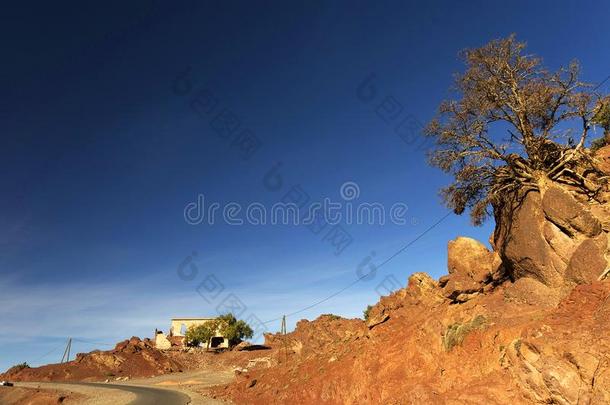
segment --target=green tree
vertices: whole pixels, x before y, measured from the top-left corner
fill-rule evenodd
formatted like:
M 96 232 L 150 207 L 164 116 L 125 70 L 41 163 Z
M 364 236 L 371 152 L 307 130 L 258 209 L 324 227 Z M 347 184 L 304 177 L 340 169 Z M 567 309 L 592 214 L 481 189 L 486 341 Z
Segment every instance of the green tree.
M 600 126 L 604 130 L 604 134 L 602 138 L 597 139 L 592 142 L 592 149 L 596 150 L 603 146 L 610 145 L 610 96 L 607 96 L 599 102 L 595 110 L 595 113 L 592 120 L 593 123 Z
M 223 314 L 218 318 L 220 334 L 228 339 L 230 348 L 247 338 L 252 338 L 254 332 L 250 326 L 245 321 L 236 319 L 236 318 L 232 313 Z
M 24 369 L 30 368 L 29 364 L 27 362 L 23 362 L 14 366 L 7 370 L 5 374 L 9 374 L 16 373 Z
M 363 312 L 364 320 L 367 321 L 368 321 L 370 313 L 373 307 L 372 305 L 367 305 L 367 307 Z
M 480 225 L 491 214 L 489 207 L 502 202 L 506 195 L 519 190 L 538 189 L 548 179 L 573 186 L 590 198 L 594 198 L 602 185 L 590 181 L 590 175 L 596 172 L 599 180 L 604 178 L 591 162 L 590 150 L 585 147 L 591 124 L 595 122 L 610 123 L 603 111 L 610 113 L 607 109 L 599 108 L 602 96 L 592 91 L 591 86 L 579 80 L 579 66 L 577 61 L 555 71 L 546 70 L 540 58 L 525 53 L 526 44 L 511 37 L 495 40 L 482 47 L 464 51 L 462 55 L 466 66 L 465 72 L 456 76 L 455 85 L 456 97 L 441 103 L 438 117 L 431 121 L 425 132 L 437 142 L 429 162 L 454 176 L 454 182 L 440 192 L 446 203 L 458 215 L 469 209 L 473 224 Z
M 200 325 L 191 325 L 187 330 L 185 334 L 185 341 L 187 346 L 199 346 L 205 342 L 207 346 L 205 347 L 209 348 L 210 342 L 212 337 L 216 336 L 219 326 L 219 322 L 216 320 L 212 320 Z

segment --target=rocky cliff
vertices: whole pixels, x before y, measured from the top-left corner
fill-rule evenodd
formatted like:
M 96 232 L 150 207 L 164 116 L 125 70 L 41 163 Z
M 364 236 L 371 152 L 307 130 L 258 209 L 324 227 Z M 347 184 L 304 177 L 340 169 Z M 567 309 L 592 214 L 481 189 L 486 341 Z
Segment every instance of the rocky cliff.
M 406 287 L 380 300 L 370 311 L 366 322 L 323 316 L 313 322 L 301 321 L 294 332 L 284 335 L 269 335 L 267 343 L 275 349 L 275 361 L 271 367 L 241 373 L 235 383 L 217 390 L 218 395 L 233 398 L 237 403 L 384 404 L 610 404 L 610 282 L 606 281 L 608 262 L 610 222 L 609 193 L 600 189 L 593 199 L 564 184 L 541 181 L 537 190 L 521 191 L 516 195 L 507 195 L 503 203 L 495 206 L 496 230 L 490 239 L 492 250 L 474 239 L 458 238 L 448 244 L 448 274 L 437 281 L 424 273 L 412 274 Z M 610 174 L 610 146 L 598 151 L 596 164 Z

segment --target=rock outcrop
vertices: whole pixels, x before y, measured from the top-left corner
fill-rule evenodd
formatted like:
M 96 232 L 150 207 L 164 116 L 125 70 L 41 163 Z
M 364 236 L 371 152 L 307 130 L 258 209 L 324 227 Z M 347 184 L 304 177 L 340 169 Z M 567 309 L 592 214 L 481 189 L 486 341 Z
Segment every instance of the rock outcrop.
M 298 403 L 303 404 L 496 404 L 560 404 L 567 405 L 610 403 L 610 340 L 610 282 L 597 282 L 577 286 L 562 300 L 556 294 L 550 299 L 546 294 L 555 290 L 530 277 L 506 282 L 461 304 L 456 304 L 444 296 L 443 289 L 422 272 L 411 277 L 408 286 L 382 299 L 372 310 L 384 321 L 368 327 L 363 321 L 325 315 L 313 321 L 299 321 L 295 331 L 269 340 L 272 345 L 271 366 L 249 371 L 229 385 L 219 387 L 212 392 L 216 395 L 231 398 L 235 403 L 264 404 Z
M 597 167 L 603 172 L 610 175 L 610 144 L 601 148 L 596 152 L 595 157 L 597 161 Z
M 588 285 L 577 286 L 555 311 L 542 323 L 525 329 L 520 336 L 509 344 L 502 359 L 502 366 L 506 368 L 532 403 L 563 404 L 610 404 L 610 369 L 608 365 L 608 355 L 610 348 L 607 343 L 606 335 L 610 332 L 610 324 L 607 320 L 610 313 L 610 306 L 608 302 L 610 287 L 609 283 L 596 283 Z
M 550 181 L 533 190 L 508 197 L 503 204 L 495 206 L 496 228 L 491 240 L 492 250 L 474 239 L 460 237 L 448 243 L 448 273 L 437 282 L 425 273 L 415 273 L 409 279 L 407 286 L 383 298 L 369 310 L 367 321 L 334 319 L 324 316 L 312 322 L 300 321 L 294 333 L 269 339 L 268 343 L 280 349 L 277 365 L 248 376 L 257 382 L 254 386 L 239 381 L 221 389 L 222 394 L 238 402 L 261 404 L 275 403 L 334 404 L 386 403 L 399 404 L 556 404 L 569 405 L 610 403 L 610 280 L 603 281 L 608 269 L 610 214 L 601 191 L 597 200 L 589 200 L 568 187 Z
M 186 367 L 162 351 L 156 349 L 150 339 L 141 339 L 136 336 L 117 344 L 113 350 L 105 351 L 98 350 L 88 353 L 78 353 L 74 360 L 61 364 L 52 364 L 34 368 L 23 368 L 16 370 L 8 370 L 2 378 L 19 381 L 74 381 L 103 380 L 109 377 L 116 378 L 125 378 L 157 375 L 180 371 Z
M 423 308 L 428 307 L 433 307 L 446 301 L 439 289 L 439 284 L 426 273 L 420 272 L 411 275 L 408 280 L 407 288 L 401 289 L 387 296 L 381 297 L 380 301 L 370 309 L 366 324 L 370 329 L 386 321 L 390 318 L 390 314 L 401 308 L 405 305 L 419 305 Z
M 503 266 L 499 255 L 495 252 L 491 252 L 480 242 L 470 238 L 460 237 L 448 243 L 448 269 L 449 275 L 442 277 L 439 281 L 440 286 L 443 287 L 444 295 L 454 302 L 465 302 L 479 294 L 492 288 L 504 278 Z
M 608 225 L 610 214 L 604 205 L 594 201 L 590 202 L 568 188 L 552 182 L 541 185 L 540 190 L 525 192 L 495 207 L 496 225 L 493 241 L 495 247 L 509 276 L 514 280 L 525 278 L 534 279 L 564 296 L 576 285 L 593 282 L 599 278 L 610 265 L 607 259 L 608 247 Z

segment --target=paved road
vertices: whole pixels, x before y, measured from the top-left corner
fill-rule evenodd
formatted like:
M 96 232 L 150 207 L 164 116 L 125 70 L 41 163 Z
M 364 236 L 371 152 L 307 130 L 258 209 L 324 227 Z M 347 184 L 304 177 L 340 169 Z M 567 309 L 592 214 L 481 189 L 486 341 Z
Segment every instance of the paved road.
M 136 399 L 129 403 L 129 405 L 184 405 L 190 403 L 190 397 L 187 395 L 180 392 L 163 389 L 138 386 L 102 383 L 70 383 L 72 384 L 111 389 L 116 389 L 133 393 L 136 395 Z

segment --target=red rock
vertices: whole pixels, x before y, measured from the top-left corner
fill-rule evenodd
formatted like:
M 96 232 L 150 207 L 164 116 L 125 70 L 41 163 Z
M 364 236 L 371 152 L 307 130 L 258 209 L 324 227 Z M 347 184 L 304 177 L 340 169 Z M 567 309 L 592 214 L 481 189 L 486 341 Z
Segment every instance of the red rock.
M 602 231 L 601 224 L 591 213 L 589 209 L 579 202 L 567 191 L 556 185 L 551 185 L 544 193 L 542 201 L 542 207 L 546 218 L 572 236 L 580 233 L 588 237 L 595 237 Z
M 566 280 L 579 284 L 591 283 L 597 280 L 608 266 L 605 256 L 607 245 L 607 240 L 604 234 L 601 238 L 584 240 L 578 247 L 572 256 L 566 272 Z
M 601 170 L 610 175 L 610 145 L 601 148 L 596 151 L 595 156 L 598 162 L 598 166 Z
M 439 282 L 443 287 L 444 295 L 455 302 L 464 302 L 474 297 L 485 290 L 486 286 L 500 280 L 503 276 L 503 269 L 500 257 L 497 253 L 489 251 L 482 243 L 471 238 L 460 237 L 448 243 L 448 269 L 449 275 Z

